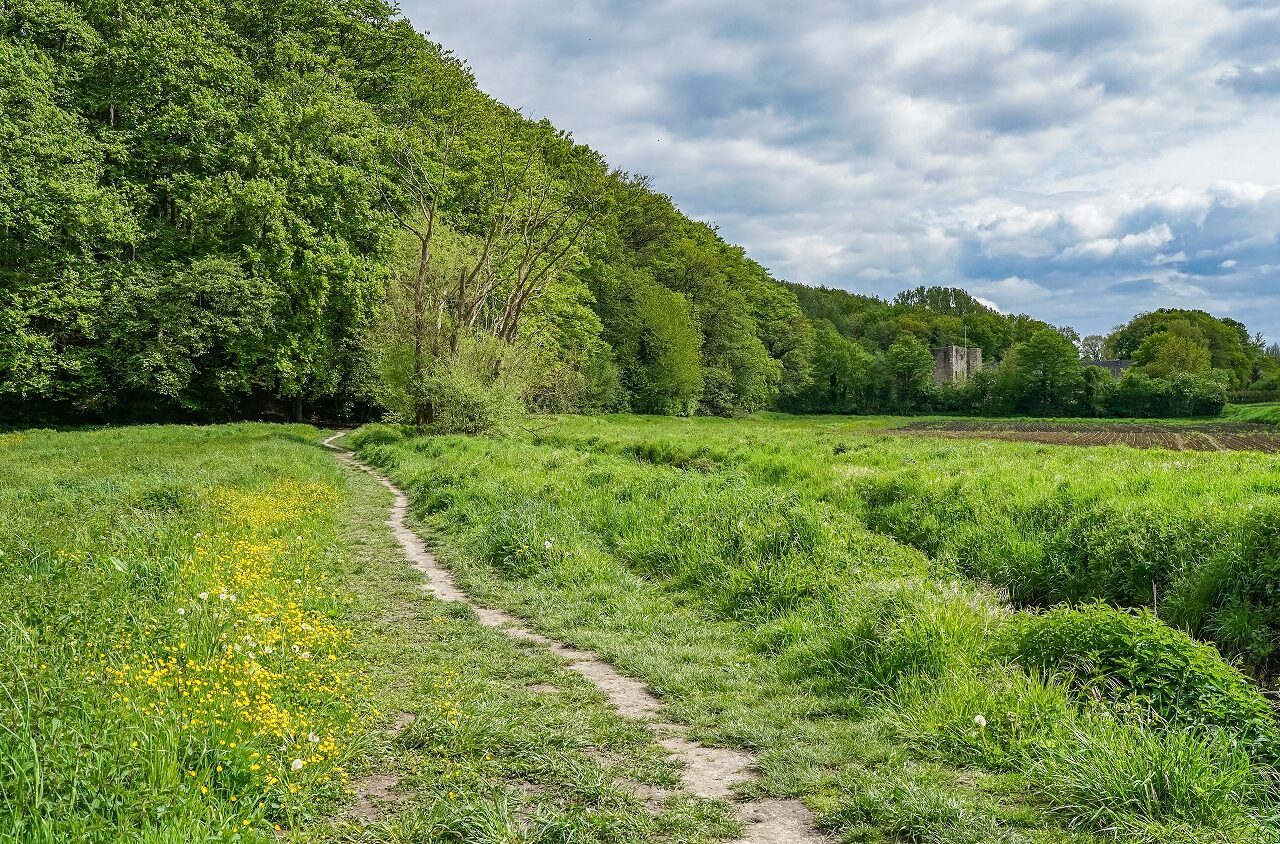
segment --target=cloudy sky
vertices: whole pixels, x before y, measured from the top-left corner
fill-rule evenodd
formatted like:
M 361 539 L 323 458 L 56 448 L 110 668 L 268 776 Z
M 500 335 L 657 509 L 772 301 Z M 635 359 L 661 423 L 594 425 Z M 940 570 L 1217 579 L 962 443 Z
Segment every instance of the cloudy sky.
M 604 153 L 614 167 L 647 175 L 690 216 L 712 222 L 780 278 L 888 296 L 919 283 L 957 284 L 1005 311 L 1022 312 L 1098 334 L 1138 312 L 1164 306 L 1203 307 L 1280 340 L 1280 4 L 1271 0 L 938 0 L 798 0 L 402 0 L 408 18 L 468 61 L 484 90 L 533 117 L 546 117 Z

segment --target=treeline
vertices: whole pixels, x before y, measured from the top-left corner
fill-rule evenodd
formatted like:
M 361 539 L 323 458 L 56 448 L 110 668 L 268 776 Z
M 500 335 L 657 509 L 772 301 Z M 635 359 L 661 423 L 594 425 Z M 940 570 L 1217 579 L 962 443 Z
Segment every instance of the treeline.
M 786 402 L 787 408 L 805 412 L 853 413 L 930 411 L 994 415 L 1153 417 L 1211 416 L 1219 414 L 1229 398 L 1244 390 L 1270 389 L 1280 376 L 1280 355 L 1237 321 L 1192 310 L 1163 309 L 1139 315 L 1107 336 L 1080 337 L 1071 328 L 1057 328 L 1022 315 L 1004 316 L 959 289 L 923 287 L 900 294 L 893 303 L 841 291 L 792 285 L 805 313 L 816 325 L 811 387 Z M 950 345 L 982 348 L 984 368 L 953 384 L 934 382 L 931 348 Z M 1131 362 L 1118 380 L 1108 368 L 1093 365 L 1104 359 Z
M 707 225 L 688 220 L 643 178 L 610 169 L 602 157 L 547 122 L 531 121 L 480 92 L 465 64 L 418 33 L 383 0 L 165 0 L 0 0 L 0 179 L 9 188 L 0 195 L 0 417 L 7 419 L 217 419 L 275 411 L 395 419 L 454 430 L 487 429 L 526 410 L 736 414 L 771 408 L 813 412 L 952 410 L 1059 412 L 1072 401 L 1094 408 L 1109 388 L 1087 372 L 1083 388 L 1042 366 L 1048 336 L 1068 337 L 1029 317 L 1001 315 L 959 290 L 921 287 L 893 301 L 779 283 Z M 998 366 L 959 388 L 933 384 L 929 346 L 968 343 Z M 1225 367 L 1243 387 L 1245 363 L 1212 358 L 1211 373 Z
M 707 226 L 689 221 L 641 178 L 608 169 L 601 157 L 546 122 L 531 122 L 478 91 L 466 67 L 378 0 L 63 2 L 59 0 L 6 0 L 0 7 L 0 177 L 13 188 L 0 197 L 0 409 L 8 416 L 143 418 L 232 416 L 273 404 L 350 414 L 388 411 L 403 418 L 463 425 L 527 405 L 551 409 L 734 413 L 766 408 L 808 386 L 812 331 L 792 294 Z

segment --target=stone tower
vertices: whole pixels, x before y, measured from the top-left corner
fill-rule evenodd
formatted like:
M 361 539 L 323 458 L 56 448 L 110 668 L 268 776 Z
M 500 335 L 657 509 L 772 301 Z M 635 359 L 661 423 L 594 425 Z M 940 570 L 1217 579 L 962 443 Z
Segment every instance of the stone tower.
M 930 349 L 934 360 L 934 381 L 957 383 L 962 382 L 982 368 L 982 348 L 970 348 L 952 345 Z

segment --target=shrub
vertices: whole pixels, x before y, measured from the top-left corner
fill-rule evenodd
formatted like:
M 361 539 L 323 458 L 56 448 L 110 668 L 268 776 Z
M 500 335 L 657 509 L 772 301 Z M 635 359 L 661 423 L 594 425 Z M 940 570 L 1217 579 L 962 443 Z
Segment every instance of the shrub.
M 1228 394 L 1228 399 L 1231 404 L 1241 405 L 1246 404 L 1253 404 L 1272 403 L 1280 401 L 1280 390 L 1268 389 L 1264 390 L 1253 390 L 1233 391 Z
M 345 438 L 345 444 L 353 450 L 359 450 L 370 445 L 384 445 L 400 441 L 406 437 L 406 428 L 400 425 L 384 423 L 369 423 L 361 427 Z
M 1162 718 L 1177 725 L 1224 729 L 1244 741 L 1257 757 L 1271 763 L 1280 751 L 1280 730 L 1267 700 L 1242 674 L 1223 659 L 1214 648 L 1164 624 L 1149 610 L 1119 610 L 1096 602 L 1077 608 L 1061 606 L 1042 613 L 1022 615 L 1010 621 L 997 649 L 1028 668 L 1061 676 L 1086 698 L 1131 701 L 1150 708 Z

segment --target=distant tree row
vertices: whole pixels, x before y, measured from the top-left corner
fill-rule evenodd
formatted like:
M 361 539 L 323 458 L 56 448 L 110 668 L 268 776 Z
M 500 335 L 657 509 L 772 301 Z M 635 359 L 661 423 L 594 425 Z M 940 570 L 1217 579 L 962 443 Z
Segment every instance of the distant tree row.
M 737 414 L 771 408 L 815 412 L 951 409 L 991 412 L 1116 412 L 1150 406 L 1098 376 L 1056 363 L 1062 335 L 1034 318 L 1002 315 L 960 290 L 925 286 L 885 300 L 779 282 L 709 226 L 687 219 L 643 178 L 609 169 L 602 157 L 545 121 L 531 121 L 480 92 L 466 65 L 418 33 L 384 0 L 136 0 L 25 0 L 0 4 L 0 232 L 0 419 L 221 419 L 265 411 L 389 417 L 442 430 L 487 430 L 527 410 Z M 1276 376 L 1276 358 L 1259 353 L 1240 326 L 1190 312 L 1156 312 L 1105 339 L 1108 353 L 1130 356 L 1155 380 L 1226 377 L 1234 389 Z M 976 345 L 993 366 L 960 389 L 933 384 L 929 345 Z
M 1233 389 L 1272 389 L 1280 372 L 1280 359 L 1235 320 L 1215 318 L 1201 311 L 1163 310 L 1140 315 L 1108 336 L 1079 337 L 1071 328 L 1056 328 L 1022 315 L 1004 316 L 957 289 L 921 288 L 899 295 L 893 303 L 844 291 L 792 286 L 816 328 L 811 387 L 783 403 L 797 411 L 848 413 L 936 411 L 996 415 L 1163 417 L 1217 415 Z M 987 367 L 959 383 L 934 383 L 931 346 L 964 345 L 982 348 Z M 1089 364 L 1106 358 L 1131 360 L 1132 365 L 1118 380 L 1106 369 Z

